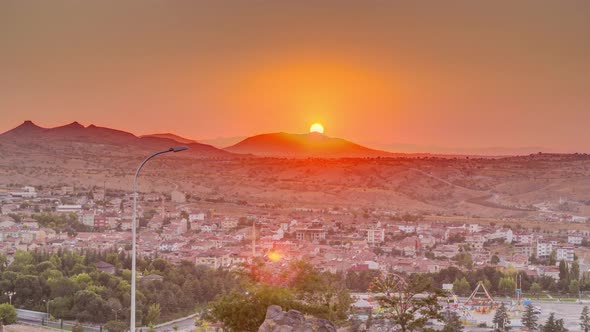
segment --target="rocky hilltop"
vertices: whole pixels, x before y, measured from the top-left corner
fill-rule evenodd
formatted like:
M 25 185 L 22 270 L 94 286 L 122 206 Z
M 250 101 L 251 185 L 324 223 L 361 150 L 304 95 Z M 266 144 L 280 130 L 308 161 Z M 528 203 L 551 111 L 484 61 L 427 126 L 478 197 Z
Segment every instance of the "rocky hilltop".
M 272 305 L 267 310 L 265 320 L 259 329 L 259 332 L 336 332 L 337 330 L 335 325 L 330 321 L 323 319 L 311 317 L 306 317 L 300 312 L 296 310 L 283 311 L 281 307 L 276 305 Z

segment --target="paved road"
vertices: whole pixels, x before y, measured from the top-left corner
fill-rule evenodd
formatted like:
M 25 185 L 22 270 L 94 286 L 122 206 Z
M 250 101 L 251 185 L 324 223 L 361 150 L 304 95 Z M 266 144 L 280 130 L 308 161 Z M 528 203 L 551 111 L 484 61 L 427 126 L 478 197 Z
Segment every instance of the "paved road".
M 191 332 L 195 330 L 194 317 L 197 315 L 191 315 L 172 321 L 161 324 L 155 326 L 155 330 L 158 332 Z M 141 328 L 142 332 L 147 331 L 147 328 Z M 174 329 L 176 326 L 176 331 Z
M 589 304 L 558 302 L 533 302 L 533 305 L 541 308 L 541 313 L 539 316 L 539 323 L 544 324 L 551 312 L 555 313 L 555 319 L 564 319 L 565 327 L 572 331 L 580 331 L 579 322 L 579 317 L 584 306 Z M 485 322 L 489 326 L 493 326 L 492 322 L 495 312 L 484 314 L 473 313 L 471 319 L 475 320 L 478 324 Z M 522 326 L 520 318 L 522 317 L 522 313 L 514 311 L 511 311 L 510 316 L 511 326 Z M 476 331 L 476 329 L 466 328 L 465 331 Z

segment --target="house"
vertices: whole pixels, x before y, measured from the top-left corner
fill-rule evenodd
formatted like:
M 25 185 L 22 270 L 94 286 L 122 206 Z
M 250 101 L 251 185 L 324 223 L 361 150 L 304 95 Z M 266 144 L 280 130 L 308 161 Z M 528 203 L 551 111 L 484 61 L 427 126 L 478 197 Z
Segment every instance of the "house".
M 325 240 L 326 238 L 326 233 L 323 229 L 311 228 L 306 228 L 304 229 L 300 229 L 296 230 L 296 239 L 300 241 L 312 241 L 310 242 Z
M 547 276 L 552 278 L 557 281 L 560 279 L 559 276 L 560 271 L 558 267 L 552 266 L 542 266 L 538 267 L 538 275 L 543 276 Z
M 550 242 L 544 242 L 538 241 L 537 243 L 536 254 L 538 258 L 548 258 L 553 250 L 553 244 Z
M 385 233 L 384 229 L 379 227 L 380 228 L 374 227 L 376 228 L 372 228 L 366 229 L 367 234 L 366 237 L 367 241 L 370 245 L 374 245 L 377 244 L 384 242 L 385 238 Z
M 143 287 L 144 286 L 147 284 L 157 281 L 163 281 L 164 278 L 161 276 L 153 273 L 146 276 L 141 277 L 140 279 L 140 283 Z
M 568 238 L 568 243 L 574 245 L 581 245 L 584 239 L 582 236 L 574 235 L 569 235 Z
M 556 257 L 557 261 L 559 261 L 563 260 L 569 263 L 573 263 L 575 255 L 574 252 L 574 247 L 572 246 L 560 246 L 555 249 L 556 251 Z
M 190 214 L 189 215 L 189 220 L 191 223 L 195 221 L 205 221 L 206 218 L 206 214 L 202 212 L 197 212 L 199 213 L 194 212 Z
M 530 257 L 534 252 L 534 248 L 531 244 L 523 243 L 518 243 L 514 246 L 515 252 L 515 253 L 523 255 L 525 255 L 528 257 Z
M 61 213 L 80 213 L 82 210 L 82 206 L 80 205 L 73 205 L 69 204 L 71 205 L 58 205 L 56 208 L 56 212 Z
M 224 230 L 230 230 L 238 227 L 238 220 L 231 218 L 224 218 L 221 222 L 221 228 Z
M 84 225 L 92 227 L 94 227 L 94 224 L 95 216 L 94 212 L 83 212 L 80 216 L 80 222 Z
M 113 266 L 113 265 L 103 261 L 98 261 L 100 262 L 95 263 L 95 267 L 96 267 L 98 271 L 104 272 L 110 274 L 115 274 L 115 266 Z

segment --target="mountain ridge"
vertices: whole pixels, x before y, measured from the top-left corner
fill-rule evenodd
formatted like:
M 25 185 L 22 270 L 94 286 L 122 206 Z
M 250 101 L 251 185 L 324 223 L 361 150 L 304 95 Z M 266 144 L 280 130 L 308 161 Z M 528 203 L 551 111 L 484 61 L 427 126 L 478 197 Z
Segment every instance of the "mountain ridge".
M 369 148 L 349 141 L 341 138 L 336 138 L 318 133 L 294 134 L 282 132 L 276 132 L 251 136 L 231 146 L 224 148 L 224 150 L 229 152 L 269 157 L 289 157 L 298 158 L 315 157 L 338 158 L 355 158 L 378 157 L 394 157 L 400 155 L 393 153 Z
M 21 125 L 0 134 L 0 141 L 9 142 L 15 146 L 30 146 L 30 142 L 38 145 L 41 141 L 47 146 L 58 151 L 71 148 L 72 143 L 78 148 L 91 153 L 94 146 L 100 146 L 102 150 L 116 150 L 135 151 L 144 154 L 157 149 L 164 149 L 172 146 L 185 144 L 190 147 L 189 152 L 185 153 L 201 157 L 229 157 L 233 154 L 210 145 L 202 144 L 197 142 L 185 143 L 168 138 L 158 137 L 139 137 L 131 133 L 121 130 L 97 126 L 92 124 L 86 127 L 76 121 L 65 125 L 49 128 L 40 127 L 30 120 L 26 120 Z M 77 143 L 88 143 L 82 146 Z

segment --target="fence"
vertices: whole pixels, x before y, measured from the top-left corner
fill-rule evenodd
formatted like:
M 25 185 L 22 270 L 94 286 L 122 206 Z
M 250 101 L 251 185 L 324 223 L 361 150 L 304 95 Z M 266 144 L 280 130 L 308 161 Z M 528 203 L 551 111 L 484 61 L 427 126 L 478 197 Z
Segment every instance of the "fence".
M 41 318 L 31 317 L 22 317 L 18 316 L 17 321 L 21 323 L 30 325 L 43 326 L 49 328 L 63 330 L 71 331 L 74 326 L 78 324 L 77 322 L 60 320 L 46 320 L 45 317 Z M 98 325 L 88 325 L 82 324 L 83 330 L 89 332 L 103 332 L 102 326 Z

